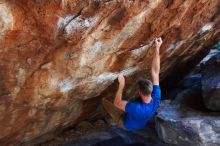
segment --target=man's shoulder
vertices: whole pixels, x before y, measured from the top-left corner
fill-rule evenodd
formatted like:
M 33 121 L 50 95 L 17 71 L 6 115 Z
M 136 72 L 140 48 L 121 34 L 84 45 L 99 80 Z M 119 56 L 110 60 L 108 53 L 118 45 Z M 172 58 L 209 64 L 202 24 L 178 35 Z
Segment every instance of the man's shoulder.
M 153 100 L 157 101 L 160 100 L 161 96 L 161 92 L 160 85 L 154 85 L 153 88 L 152 94 L 151 95 L 153 99 Z
M 152 93 L 160 93 L 161 92 L 160 85 L 158 83 L 157 85 L 153 85 L 153 89 Z

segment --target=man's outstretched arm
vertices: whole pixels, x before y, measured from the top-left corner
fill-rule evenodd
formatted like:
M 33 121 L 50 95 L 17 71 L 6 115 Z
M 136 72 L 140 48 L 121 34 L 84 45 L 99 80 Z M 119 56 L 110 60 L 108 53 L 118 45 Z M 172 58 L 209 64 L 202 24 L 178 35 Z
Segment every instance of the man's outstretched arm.
M 122 100 L 122 95 L 125 84 L 125 79 L 123 75 L 121 73 L 118 77 L 119 85 L 118 89 L 116 93 L 114 101 L 114 105 L 123 111 L 125 111 L 125 107 L 127 103 L 127 101 Z
M 155 50 L 153 59 L 152 64 L 151 73 L 153 85 L 159 85 L 159 81 L 160 65 L 160 47 L 162 44 L 162 39 L 160 38 L 156 38 L 155 42 L 156 44 L 156 48 Z

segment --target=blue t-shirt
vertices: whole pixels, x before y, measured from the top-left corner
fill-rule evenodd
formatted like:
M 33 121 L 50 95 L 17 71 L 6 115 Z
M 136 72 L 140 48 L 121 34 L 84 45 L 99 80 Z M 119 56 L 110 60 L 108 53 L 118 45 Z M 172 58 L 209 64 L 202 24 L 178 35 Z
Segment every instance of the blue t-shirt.
M 159 85 L 155 85 L 154 84 L 152 93 L 151 95 L 152 99 L 150 103 L 138 102 L 128 102 L 126 105 L 125 110 L 125 114 L 123 118 L 123 123 L 125 128 L 130 131 L 133 131 L 144 127 L 148 121 L 152 118 L 156 111 L 160 103 L 161 92 L 160 87 Z

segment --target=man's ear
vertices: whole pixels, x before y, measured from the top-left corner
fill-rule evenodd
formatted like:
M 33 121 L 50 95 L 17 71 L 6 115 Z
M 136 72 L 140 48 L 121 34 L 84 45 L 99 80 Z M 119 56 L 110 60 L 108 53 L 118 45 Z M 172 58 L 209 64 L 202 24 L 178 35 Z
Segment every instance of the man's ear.
M 142 95 L 139 89 L 138 92 L 138 93 L 141 97 Z

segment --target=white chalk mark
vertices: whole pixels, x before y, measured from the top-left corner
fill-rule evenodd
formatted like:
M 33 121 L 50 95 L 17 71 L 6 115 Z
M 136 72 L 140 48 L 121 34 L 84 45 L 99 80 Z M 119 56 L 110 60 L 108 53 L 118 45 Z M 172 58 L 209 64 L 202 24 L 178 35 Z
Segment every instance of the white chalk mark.
M 136 72 L 139 68 L 137 66 L 135 67 L 130 67 L 126 69 L 121 71 L 121 72 L 107 72 L 103 73 L 98 76 L 91 77 L 93 78 L 91 79 L 87 79 L 86 81 L 78 82 L 76 78 L 68 78 L 61 81 L 57 81 L 59 80 L 55 77 L 57 76 L 52 76 L 51 81 L 51 87 L 54 88 L 59 88 L 62 93 L 66 93 L 71 90 L 75 89 L 77 86 L 81 86 L 85 85 L 90 87 L 97 86 L 107 87 L 108 86 L 116 79 L 117 79 L 118 75 L 121 73 L 125 76 L 127 76 L 131 75 Z
M 133 67 L 130 67 L 120 72 L 121 73 L 125 76 L 127 76 L 131 75 L 135 72 L 139 70 L 139 67 L 137 66 Z
M 79 17 L 73 18 L 76 16 L 70 15 L 69 15 L 65 17 L 60 17 L 57 24 L 58 26 L 58 28 L 64 28 L 65 32 L 65 33 L 69 34 L 73 34 L 82 30 L 83 29 L 84 29 L 94 26 L 97 20 L 97 17 L 90 17 L 83 19 Z M 71 20 L 72 19 L 74 20 Z
M 154 41 L 150 41 L 147 45 L 142 46 L 139 48 L 137 48 L 131 51 L 133 56 L 139 56 L 143 54 L 145 52 L 153 45 Z
M 64 17 L 60 17 L 57 24 L 58 26 L 58 28 L 62 28 L 68 24 L 69 22 L 74 16 L 70 15 L 67 16 L 63 18 Z
M 212 29 L 214 25 L 214 24 L 215 23 L 211 22 L 206 24 L 201 28 L 200 33 L 202 33 L 209 32 L 211 29 L 212 31 Z
M 8 9 L 6 4 L 2 3 L 1 5 L 0 3 L 0 35 L 4 35 L 3 34 L 6 30 L 14 28 L 13 27 L 13 17 L 9 9 Z
M 166 50 L 166 52 L 170 52 L 174 50 L 179 48 L 184 42 L 185 41 L 181 41 L 174 43 L 169 46 Z
M 96 59 L 96 57 L 98 54 L 99 53 L 102 51 L 102 47 L 103 43 L 101 41 L 97 41 L 96 43 L 95 41 L 95 44 L 89 48 L 86 52 L 82 54 L 82 56 L 80 60 L 80 66 L 83 66 L 91 62 L 95 59 Z
M 58 88 L 59 87 L 61 92 L 65 93 L 74 88 L 75 86 L 75 84 L 76 80 L 71 78 L 67 79 L 65 79 L 58 84 Z
M 57 77 L 55 76 L 57 75 L 52 74 L 51 77 L 50 82 L 50 86 L 53 88 L 57 88 L 58 84 L 58 82 L 59 82 Z
M 117 74 L 116 73 L 112 73 L 109 72 L 105 73 L 104 73 L 100 75 L 95 79 L 98 84 L 100 84 L 106 81 L 113 81 L 117 78 Z
M 98 85 L 99 84 L 104 83 L 104 82 L 109 81 L 114 81 L 116 78 L 117 80 L 117 78 L 119 74 L 124 74 L 122 75 L 127 76 L 131 75 L 139 69 L 139 67 L 135 66 L 137 67 L 130 67 L 126 69 L 121 71 L 122 72 L 116 72 L 114 73 L 110 72 L 106 72 L 100 75 L 93 80 L 90 82 L 92 82 L 96 81 Z

